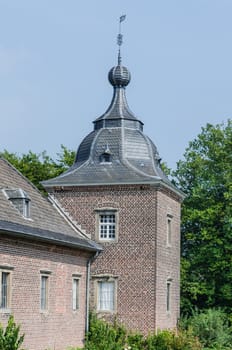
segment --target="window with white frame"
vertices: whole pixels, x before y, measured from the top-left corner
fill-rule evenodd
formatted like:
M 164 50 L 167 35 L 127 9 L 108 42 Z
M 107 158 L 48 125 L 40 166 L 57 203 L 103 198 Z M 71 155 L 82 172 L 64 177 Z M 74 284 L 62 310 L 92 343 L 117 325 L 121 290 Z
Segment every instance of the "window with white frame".
M 116 216 L 115 212 L 107 212 L 105 213 L 100 213 L 99 216 L 99 239 L 102 240 L 115 240 L 116 236 Z
M 115 310 L 115 281 L 98 281 L 98 290 L 97 297 L 98 295 L 97 306 L 97 311 L 104 312 L 102 311 L 110 312 L 114 312 Z
M 72 306 L 73 310 L 78 310 L 79 308 L 79 278 L 73 277 L 72 282 Z
M 41 274 L 40 292 L 40 307 L 41 311 L 45 311 L 48 310 L 48 288 L 49 276 L 46 274 Z
M 2 271 L 0 272 L 1 284 L 1 309 L 9 309 L 10 307 L 10 301 L 11 283 L 11 279 L 10 281 L 11 276 L 9 271 Z

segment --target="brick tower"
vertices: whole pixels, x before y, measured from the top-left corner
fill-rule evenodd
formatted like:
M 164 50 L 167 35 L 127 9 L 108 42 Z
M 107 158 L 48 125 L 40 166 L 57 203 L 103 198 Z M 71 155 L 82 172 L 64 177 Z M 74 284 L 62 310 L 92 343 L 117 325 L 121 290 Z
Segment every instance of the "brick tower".
M 110 320 L 116 318 L 130 329 L 145 333 L 159 329 L 176 327 L 179 314 L 180 213 L 180 205 L 183 195 L 165 176 L 160 167 L 160 158 L 155 145 L 143 132 L 143 124 L 129 109 L 124 90 L 130 81 L 130 72 L 122 64 L 119 50 L 118 65 L 111 69 L 108 76 L 110 83 L 113 87 L 113 97 L 110 105 L 106 112 L 94 121 L 94 130 L 80 143 L 73 166 L 59 177 L 43 182 L 44 186 L 50 194 L 71 217 L 97 242 L 103 246 L 103 251 L 92 264 L 91 273 L 90 305 L 100 317 Z

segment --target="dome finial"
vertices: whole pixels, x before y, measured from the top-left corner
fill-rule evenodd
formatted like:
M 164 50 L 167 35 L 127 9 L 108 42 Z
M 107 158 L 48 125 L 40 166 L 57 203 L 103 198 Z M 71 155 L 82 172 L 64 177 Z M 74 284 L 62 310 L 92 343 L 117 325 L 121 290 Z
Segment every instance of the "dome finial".
M 119 19 L 119 33 L 117 37 L 118 53 L 118 62 L 117 66 L 113 67 L 110 71 L 108 75 L 108 78 L 111 84 L 114 88 L 119 87 L 117 88 L 122 88 L 126 87 L 129 83 L 131 78 L 130 73 L 126 67 L 122 66 L 121 61 L 122 61 L 121 56 L 121 51 L 120 51 L 122 43 L 122 39 L 123 37 L 121 33 L 121 22 L 125 21 L 126 15 L 122 15 Z
M 119 47 L 118 52 L 118 65 L 121 65 L 121 52 L 120 48 L 123 42 L 122 40 L 123 36 L 121 33 L 121 23 L 126 19 L 126 15 L 122 15 L 121 17 L 120 15 L 119 22 L 119 33 L 117 37 L 117 43 Z

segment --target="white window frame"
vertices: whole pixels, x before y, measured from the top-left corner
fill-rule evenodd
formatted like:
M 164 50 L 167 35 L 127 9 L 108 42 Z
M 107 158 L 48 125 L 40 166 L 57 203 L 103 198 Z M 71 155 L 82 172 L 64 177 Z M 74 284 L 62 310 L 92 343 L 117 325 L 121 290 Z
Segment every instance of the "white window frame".
M 104 213 L 100 213 L 99 216 L 99 240 L 106 241 L 115 241 L 116 235 L 116 216 L 114 212 L 110 213 L 106 213 L 108 212 Z
M 44 313 L 48 312 L 49 308 L 49 291 L 50 277 L 51 271 L 42 271 L 41 269 L 40 274 L 40 310 L 43 314 Z M 43 280 L 45 283 L 44 287 L 43 285 Z
M 97 280 L 97 312 L 102 313 L 100 312 L 107 313 L 114 313 L 116 309 L 116 280 L 112 278 L 108 279 Z M 104 291 L 105 295 L 101 295 Z M 112 287 L 112 290 L 110 290 L 110 287 Z M 108 286 L 108 292 L 107 289 L 107 284 Z
M 11 301 L 12 283 L 12 274 L 11 272 L 12 268 L 0 268 L 0 310 L 3 312 L 8 312 L 10 309 L 11 305 Z M 4 291 L 3 290 L 3 274 L 5 274 L 7 282 L 6 285 L 6 294 L 7 295 L 3 296 Z M 4 297 L 6 298 L 5 302 L 3 302 L 3 297 Z
M 79 296 L 80 282 L 80 277 L 73 276 L 72 279 L 72 307 L 73 311 L 77 311 L 79 308 L 79 302 L 80 294 Z
M 103 208 L 99 209 L 96 209 L 96 233 L 97 231 L 96 237 L 97 241 L 104 243 L 105 242 L 117 242 L 118 236 L 118 210 L 114 208 Z

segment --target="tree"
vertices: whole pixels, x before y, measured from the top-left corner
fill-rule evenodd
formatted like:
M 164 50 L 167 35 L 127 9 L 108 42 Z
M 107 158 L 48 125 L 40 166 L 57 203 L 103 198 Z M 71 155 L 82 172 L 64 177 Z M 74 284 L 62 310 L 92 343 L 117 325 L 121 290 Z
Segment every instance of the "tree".
M 59 159 L 55 162 L 51 157 L 47 155 L 46 150 L 41 153 L 37 154 L 30 151 L 26 154 L 18 155 L 15 153 L 10 153 L 6 150 L 0 153 L 0 155 L 6 159 L 18 170 L 34 184 L 40 191 L 44 192 L 44 190 L 40 183 L 41 181 L 56 177 L 66 170 L 73 163 L 75 152 L 68 149 L 65 146 L 61 145 L 61 152 L 57 154 Z
M 184 160 L 178 161 L 177 168 L 174 174 L 177 184 L 187 196 L 183 204 L 182 217 L 182 311 L 189 312 L 191 307 L 195 305 L 201 308 L 220 306 L 231 310 L 232 304 L 232 193 L 232 121 L 228 120 L 225 124 L 215 125 L 207 124 L 195 140 L 190 143 L 184 155 Z

